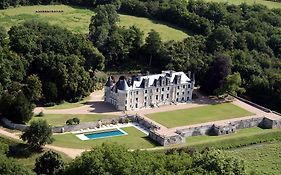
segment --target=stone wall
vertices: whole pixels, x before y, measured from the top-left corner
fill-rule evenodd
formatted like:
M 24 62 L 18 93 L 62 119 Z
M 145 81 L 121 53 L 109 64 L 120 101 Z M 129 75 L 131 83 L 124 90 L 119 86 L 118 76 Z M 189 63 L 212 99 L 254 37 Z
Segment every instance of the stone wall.
M 156 130 L 160 129 L 160 127 L 156 125 L 150 121 L 149 121 L 142 117 L 137 115 L 128 115 L 127 117 L 133 122 L 138 123 L 138 124 L 143 126 L 144 127 L 148 130 Z
M 22 124 L 20 124 L 12 123 L 11 121 L 3 117 L 1 117 L 0 120 L 3 125 L 8 128 L 11 129 L 23 131 L 29 126 Z
M 168 136 L 158 134 L 157 131 L 154 131 L 150 130 L 149 133 L 149 137 L 156 142 L 162 146 L 167 146 L 179 144 L 185 143 L 185 138 L 180 135 L 176 133 L 174 135 Z
M 197 136 L 200 135 L 220 135 L 232 133 L 236 131 L 238 129 L 248 128 L 255 127 L 259 126 L 264 128 L 281 127 L 281 120 L 279 121 L 272 121 L 262 116 L 262 117 L 253 118 L 249 118 L 241 120 L 234 121 L 223 123 L 220 125 L 208 124 L 195 127 L 189 127 L 175 131 L 177 133 L 183 137 Z

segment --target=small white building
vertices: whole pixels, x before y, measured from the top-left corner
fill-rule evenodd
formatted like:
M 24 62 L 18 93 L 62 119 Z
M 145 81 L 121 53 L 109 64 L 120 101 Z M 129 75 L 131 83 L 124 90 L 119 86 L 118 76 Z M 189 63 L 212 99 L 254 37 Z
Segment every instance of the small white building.
M 107 82 L 105 85 L 105 90 L 104 101 L 109 103 L 115 106 L 117 110 L 134 110 L 146 108 L 156 107 L 161 105 L 170 104 L 181 102 L 187 102 L 192 100 L 192 94 L 195 82 L 194 74 L 191 78 L 191 73 L 189 72 L 188 77 L 184 72 L 166 71 L 164 71 L 160 74 L 149 75 L 139 76 L 133 76 L 130 78 L 126 78 L 122 75 L 116 83 L 113 81 L 112 77 L 109 77 Z

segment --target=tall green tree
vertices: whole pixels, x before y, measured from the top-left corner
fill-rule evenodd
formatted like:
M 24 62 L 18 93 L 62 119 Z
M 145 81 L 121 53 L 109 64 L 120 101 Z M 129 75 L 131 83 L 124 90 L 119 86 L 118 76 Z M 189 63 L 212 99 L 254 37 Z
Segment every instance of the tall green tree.
M 48 175 L 60 175 L 63 173 L 64 167 L 64 162 L 63 162 L 61 157 L 58 153 L 51 151 L 47 151 L 41 156 L 36 159 L 34 171 L 39 175 L 41 174 Z
M 40 100 L 40 99 L 42 96 L 42 84 L 38 76 L 33 74 L 34 75 L 30 75 L 27 77 L 26 84 L 26 93 L 28 97 L 31 101 L 36 101 Z
M 215 93 L 218 95 L 223 95 L 228 93 L 232 95 L 237 95 L 237 93 L 242 94 L 240 93 L 245 93 L 245 89 L 241 87 L 242 82 L 240 74 L 238 72 L 234 72 L 236 73 L 227 76 L 223 83 L 222 87 L 218 88 L 220 89 L 215 90 Z
M 148 55 L 149 53 L 149 66 L 151 66 L 153 57 L 157 55 L 162 47 L 162 41 L 159 33 L 157 32 L 153 29 L 148 33 L 147 39 L 146 37 L 145 42 L 144 48 L 147 53 Z
M 29 127 L 25 130 L 21 136 L 21 139 L 29 144 L 30 148 L 37 150 L 41 149 L 43 145 L 47 144 L 48 143 L 52 143 L 53 140 L 52 135 L 52 127 L 45 121 L 47 120 L 34 120 L 36 121 L 32 121 Z
M 212 63 L 211 64 L 206 77 L 203 88 L 206 92 L 210 94 L 214 94 L 216 90 L 222 87 L 225 79 L 231 73 L 231 69 L 232 65 L 231 59 L 229 56 L 221 55 L 217 57 L 216 57 Z

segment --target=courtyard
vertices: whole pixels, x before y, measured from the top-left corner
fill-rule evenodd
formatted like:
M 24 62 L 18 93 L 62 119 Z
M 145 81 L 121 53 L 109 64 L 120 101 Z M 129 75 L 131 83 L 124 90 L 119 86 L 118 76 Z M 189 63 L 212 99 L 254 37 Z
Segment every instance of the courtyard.
M 223 103 L 221 104 L 216 104 L 199 107 L 196 107 L 188 109 L 182 109 L 171 111 L 156 113 L 148 114 L 147 117 L 167 127 L 167 128 L 171 128 L 181 126 L 190 125 L 208 122 L 236 118 L 254 115 L 254 114 L 246 110 L 231 103 Z

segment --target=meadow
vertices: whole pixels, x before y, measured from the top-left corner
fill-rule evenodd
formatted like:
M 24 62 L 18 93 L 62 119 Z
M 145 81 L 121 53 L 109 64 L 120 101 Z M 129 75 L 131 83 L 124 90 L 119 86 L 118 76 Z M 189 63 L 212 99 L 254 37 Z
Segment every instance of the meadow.
M 8 30 L 11 26 L 16 25 L 25 21 L 26 20 L 37 19 L 37 20 L 49 22 L 50 24 L 57 25 L 64 27 L 76 33 L 87 34 L 90 21 L 91 17 L 96 14 L 90 9 L 75 7 L 64 5 L 38 5 L 34 6 L 24 6 L 15 8 L 11 8 L 4 10 L 0 10 L 0 24 Z M 163 41 L 174 40 L 182 40 L 189 35 L 177 28 L 174 28 L 165 24 L 147 19 L 148 18 L 143 18 L 126 15 L 120 15 L 120 20 L 119 25 L 121 26 L 128 27 L 134 25 L 138 27 L 143 31 L 145 36 L 152 28 L 161 34 Z M 36 13 L 37 10 L 62 10 L 62 13 Z
M 209 106 L 198 107 L 187 109 L 183 109 L 165 112 L 155 113 L 147 115 L 149 118 L 169 128 L 173 128 L 173 127 L 189 125 L 208 122 L 228 119 L 241 117 L 253 115 L 254 114 L 230 103 L 222 103 L 224 104 L 207 105 Z
M 229 152 L 233 155 L 238 157 L 244 160 L 247 168 L 248 172 L 252 172 L 253 170 L 256 174 L 260 175 L 264 175 L 281 174 L 281 166 L 280 168 L 281 162 L 281 142 L 275 142 L 271 143 L 268 143 L 256 145 L 251 146 L 237 149 L 230 151 Z
M 204 1 L 214 2 L 218 2 L 232 4 L 238 5 L 244 3 L 251 5 L 256 4 L 261 4 L 267 6 L 269 8 L 281 8 L 281 3 L 277 2 L 270 1 L 266 0 L 206 0 Z

